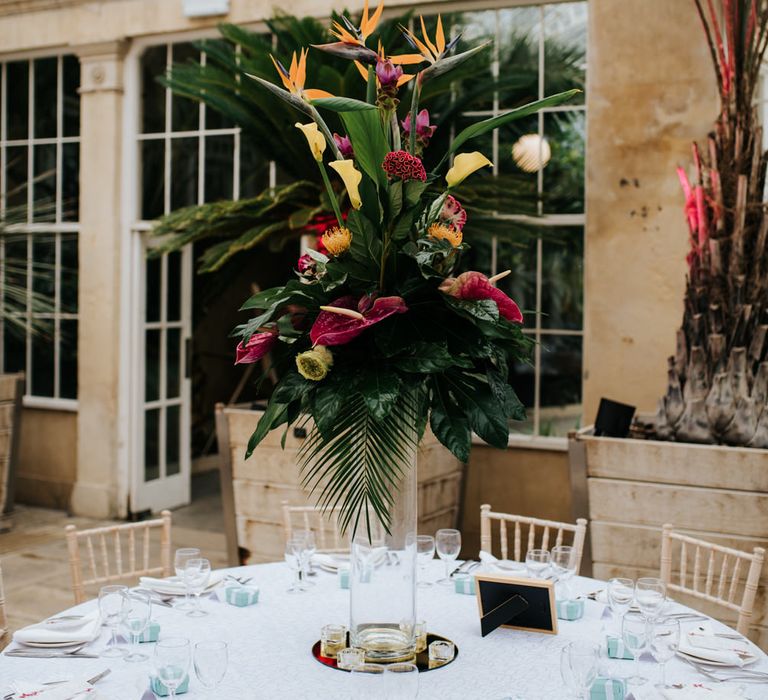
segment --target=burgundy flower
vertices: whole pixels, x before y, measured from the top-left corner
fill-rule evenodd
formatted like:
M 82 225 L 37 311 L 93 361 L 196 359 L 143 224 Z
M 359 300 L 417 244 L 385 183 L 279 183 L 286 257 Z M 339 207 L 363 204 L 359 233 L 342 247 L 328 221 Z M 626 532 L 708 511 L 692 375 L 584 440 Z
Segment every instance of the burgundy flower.
M 461 274 L 456 278 L 446 278 L 438 288 L 443 292 L 458 299 L 467 300 L 481 300 L 490 299 L 496 302 L 500 315 L 511 322 L 523 323 L 523 316 L 517 304 L 503 292 L 495 287 L 486 276 L 479 272 L 470 271 Z
M 415 180 L 426 181 L 426 172 L 422 162 L 418 157 L 414 156 L 403 150 L 389 152 L 385 157 L 382 167 L 391 179 L 398 178 L 404 181 Z
M 423 109 L 417 114 L 416 123 L 416 135 L 422 146 L 426 148 L 437 127 L 429 124 L 430 118 L 427 109 Z M 406 138 L 410 135 L 411 127 L 410 113 L 401 123 Z
M 277 330 L 272 330 L 253 334 L 245 344 L 242 340 L 236 348 L 236 359 L 235 364 L 243 364 L 254 363 L 262 359 L 272 348 L 277 341 L 278 335 Z
M 346 159 L 350 159 L 354 158 L 354 150 L 349 135 L 341 136 L 334 132 L 333 137 L 336 144 L 343 157 Z
M 467 218 L 466 212 L 458 201 L 452 195 L 448 195 L 439 216 L 440 221 L 450 225 L 459 230 L 462 230 L 466 222 Z
M 397 88 L 399 79 L 403 76 L 403 69 L 399 66 L 395 65 L 389 58 L 384 60 L 378 60 L 376 64 L 375 71 L 380 85 L 382 89 L 388 89 Z
M 356 301 L 353 296 L 349 295 L 339 298 L 327 306 L 331 307 L 348 310 L 350 315 L 331 311 L 323 310 L 317 317 L 310 332 L 310 338 L 314 345 L 332 346 L 344 344 L 349 342 L 358 336 L 367 328 L 396 313 L 405 313 L 408 309 L 402 297 L 384 297 L 374 298 L 370 296 L 364 296 Z
M 315 262 L 309 254 L 305 253 L 298 259 L 297 266 L 299 272 L 303 274 L 310 271 L 314 268 Z

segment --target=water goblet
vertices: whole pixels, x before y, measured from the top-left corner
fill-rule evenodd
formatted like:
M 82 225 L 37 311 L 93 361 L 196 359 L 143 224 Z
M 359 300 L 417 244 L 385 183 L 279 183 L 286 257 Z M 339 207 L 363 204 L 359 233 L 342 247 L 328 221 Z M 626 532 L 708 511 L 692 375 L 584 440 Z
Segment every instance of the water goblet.
M 170 637 L 169 638 L 158 641 L 155 648 L 154 661 L 155 672 L 158 679 L 168 690 L 170 699 L 175 698 L 177 690 L 187 676 L 190 663 L 190 644 L 188 638 Z
M 576 573 L 575 551 L 572 546 L 564 545 L 560 545 L 552 548 L 550 556 L 551 567 L 556 578 L 557 585 L 561 586 L 562 592 L 562 597 L 567 600 L 571 599 L 570 580 Z
M 301 573 L 301 558 L 304 545 L 303 541 L 299 538 L 291 537 L 286 543 L 284 556 L 285 560 L 293 574 L 293 580 L 287 592 L 292 594 L 302 592 L 306 589 L 302 586 Z
M 461 533 L 455 529 L 439 529 L 436 534 L 436 550 L 440 559 L 444 561 L 445 565 L 445 577 L 437 581 L 438 584 L 451 586 L 453 583 L 450 577 L 451 569 L 461 550 Z
M 111 630 L 111 641 L 109 646 L 100 654 L 105 657 L 120 657 L 125 655 L 126 650 L 117 645 L 117 629 L 125 617 L 128 610 L 128 601 L 126 597 L 127 587 L 122 585 L 108 585 L 100 588 L 98 602 L 101 618 Z
M 544 549 L 532 549 L 527 551 L 525 563 L 527 572 L 530 577 L 536 579 L 541 578 L 543 573 L 550 565 L 551 556 L 549 551 Z
M 435 552 L 435 537 L 428 535 L 417 535 L 417 556 L 419 571 L 419 576 L 418 587 L 429 587 L 434 584 L 426 579 L 426 574 L 429 563 L 433 560 Z
M 640 610 L 646 617 L 649 621 L 653 621 L 660 613 L 666 601 L 666 586 L 659 578 L 647 577 L 638 579 L 635 585 L 635 599 Z
M 149 624 L 151 618 L 152 600 L 149 593 L 138 591 L 130 591 L 124 594 L 126 598 L 126 611 L 123 620 L 123 624 L 130 634 L 131 650 L 124 656 L 124 660 L 130 662 L 138 662 L 148 660 L 147 654 L 139 652 L 139 640 Z
M 625 648 L 632 653 L 634 661 L 634 674 L 626 679 L 628 685 L 633 685 L 637 686 L 642 685 L 647 682 L 647 678 L 640 674 L 640 655 L 646 646 L 648 637 L 648 623 L 646 618 L 643 614 L 635 612 L 627 612 L 624 616 L 622 622 L 622 638 Z
M 417 666 L 412 663 L 394 663 L 386 666 L 384 677 L 386 697 L 395 700 L 410 700 L 417 697 L 419 688 L 419 672 Z
M 196 677 L 206 690 L 211 691 L 218 687 L 226 674 L 228 663 L 228 646 L 226 642 L 220 641 L 204 641 L 195 644 L 193 658 L 193 663 Z
M 186 562 L 190 559 L 197 559 L 201 557 L 201 550 L 198 548 L 180 548 L 175 551 L 174 560 L 174 565 L 176 576 L 181 580 L 185 587 L 185 593 L 184 600 L 174 605 L 175 609 L 185 610 L 189 610 L 193 608 L 193 603 L 191 599 L 191 595 L 184 578 L 184 570 L 186 566 Z
M 666 682 L 666 664 L 673 658 L 677 651 L 681 634 L 679 620 L 672 618 L 658 618 L 649 624 L 649 648 L 654 659 L 660 666 L 660 682 L 654 686 L 661 691 L 669 687 Z
M 568 692 L 568 697 L 579 697 L 579 690 L 576 684 L 573 672 L 571 668 L 568 645 L 561 647 L 560 662 L 560 670 L 561 678 Z
M 299 539 L 303 539 L 304 543 L 301 553 L 301 573 L 302 585 L 307 588 L 317 585 L 308 579 L 311 569 L 311 564 L 312 556 L 316 553 L 317 549 L 316 545 L 315 534 L 312 530 L 297 530 L 294 535 Z
M 211 573 L 211 565 L 208 559 L 199 558 L 188 560 L 184 570 L 184 575 L 185 581 L 189 589 L 194 595 L 194 608 L 187 612 L 187 616 L 196 617 L 208 616 L 208 612 L 202 609 L 200 596 L 205 589 L 209 582 Z
M 574 686 L 581 697 L 589 698 L 590 689 L 598 674 L 599 654 L 600 649 L 598 645 L 580 641 L 574 641 L 567 645 L 569 664 Z
M 609 580 L 607 588 L 607 597 L 612 616 L 612 620 L 615 625 L 618 632 L 618 636 L 621 636 L 621 623 L 623 616 L 629 609 L 634 598 L 634 589 L 635 585 L 633 579 L 616 577 Z

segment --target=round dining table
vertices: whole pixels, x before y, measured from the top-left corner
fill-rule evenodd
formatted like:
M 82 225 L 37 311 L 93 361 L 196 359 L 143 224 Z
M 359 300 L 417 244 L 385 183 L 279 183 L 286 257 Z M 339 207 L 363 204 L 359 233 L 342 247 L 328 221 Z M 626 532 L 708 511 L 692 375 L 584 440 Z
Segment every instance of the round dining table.
M 209 614 L 204 617 L 191 617 L 173 607 L 153 606 L 152 617 L 160 626 L 160 637 L 183 636 L 191 641 L 222 640 L 229 644 L 229 667 L 222 685 L 212 694 L 201 687 L 192 670 L 189 691 L 180 697 L 190 700 L 259 700 L 263 699 L 326 700 L 352 698 L 350 674 L 324 666 L 310 652 L 324 625 L 331 623 L 348 624 L 349 591 L 340 587 L 338 575 L 317 569 L 309 589 L 296 595 L 287 593 L 293 575 L 285 563 L 269 563 L 226 570 L 260 589 L 258 603 L 240 608 L 212 597 L 203 599 L 202 606 Z M 559 674 L 561 649 L 572 640 L 587 640 L 604 645 L 612 623 L 605 612 L 605 603 L 586 598 L 584 616 L 576 621 L 558 620 L 557 635 L 500 628 L 482 638 L 476 596 L 456 593 L 452 587 L 436 585 L 416 589 L 418 618 L 426 621 L 428 630 L 454 641 L 460 652 L 450 665 L 419 674 L 419 698 L 423 700 L 566 700 L 570 696 Z M 92 676 L 109 667 L 111 673 L 97 683 L 98 697 L 113 700 L 149 700 L 155 696 L 147 692 L 154 643 L 140 644 L 150 659 L 132 664 L 120 658 L 46 659 L 0 656 L 0 700 L 9 692 L 13 680 L 44 682 Z M 674 657 L 667 665 L 667 682 L 685 684 L 701 683 L 755 700 L 768 698 L 768 683 L 713 682 L 682 660 Z M 641 670 L 650 681 L 637 689 L 629 688 L 636 700 L 664 697 L 652 687 L 660 677 L 657 663 L 641 659 Z M 631 676 L 633 661 L 602 658 L 600 667 L 614 677 Z M 573 592 L 582 596 L 605 589 L 605 583 L 579 576 L 572 581 Z M 110 632 L 104 627 L 101 636 L 86 649 L 97 654 L 106 647 Z M 752 645 L 759 659 L 748 668 L 768 673 L 768 656 Z M 435 560 L 427 571 L 427 580 L 435 581 L 444 574 L 442 562 Z M 97 601 L 91 600 L 69 610 L 65 614 L 82 614 L 96 609 Z M 711 630 L 732 633 L 728 627 L 710 619 Z M 702 624 L 701 620 L 681 623 L 683 631 Z M 670 601 L 670 611 L 689 610 Z

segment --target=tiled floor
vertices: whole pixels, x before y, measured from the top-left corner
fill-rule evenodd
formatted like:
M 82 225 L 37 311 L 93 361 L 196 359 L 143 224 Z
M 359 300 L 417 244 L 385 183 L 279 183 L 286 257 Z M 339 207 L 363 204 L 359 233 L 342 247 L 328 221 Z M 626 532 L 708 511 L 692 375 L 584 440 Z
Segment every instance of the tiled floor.
M 10 631 L 32 623 L 72 605 L 73 601 L 70 585 L 70 572 L 63 528 L 68 524 L 74 524 L 79 528 L 93 527 L 111 523 L 78 517 L 69 517 L 65 512 L 18 505 L 14 519 L 14 528 L 9 532 L 0 534 L 0 565 L 2 569 Z M 215 567 L 226 566 L 226 547 L 219 489 L 215 473 L 193 477 L 193 503 L 173 511 L 172 547 L 198 546 Z M 0 641 L 0 649 L 4 644 L 6 640 Z

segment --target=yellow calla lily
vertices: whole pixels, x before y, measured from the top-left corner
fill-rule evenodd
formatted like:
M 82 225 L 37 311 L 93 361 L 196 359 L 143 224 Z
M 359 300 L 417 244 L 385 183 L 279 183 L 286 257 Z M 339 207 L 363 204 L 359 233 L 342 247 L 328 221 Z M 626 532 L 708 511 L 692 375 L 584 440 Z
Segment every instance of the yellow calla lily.
M 493 165 L 489 159 L 479 152 L 460 153 L 454 158 L 453 165 L 446 174 L 446 181 L 449 187 L 453 187 L 461 183 L 464 179 L 477 170 L 483 167 Z
M 329 163 L 329 166 L 339 174 L 343 181 L 347 191 L 352 207 L 357 210 L 361 208 L 362 204 L 358 188 L 362 178 L 362 173 L 355 168 L 353 160 L 337 160 Z
M 308 124 L 302 124 L 297 122 L 295 126 L 303 132 L 307 140 L 313 156 L 318 162 L 322 161 L 324 151 L 326 147 L 326 140 L 322 133 L 320 132 L 316 123 L 312 122 Z

